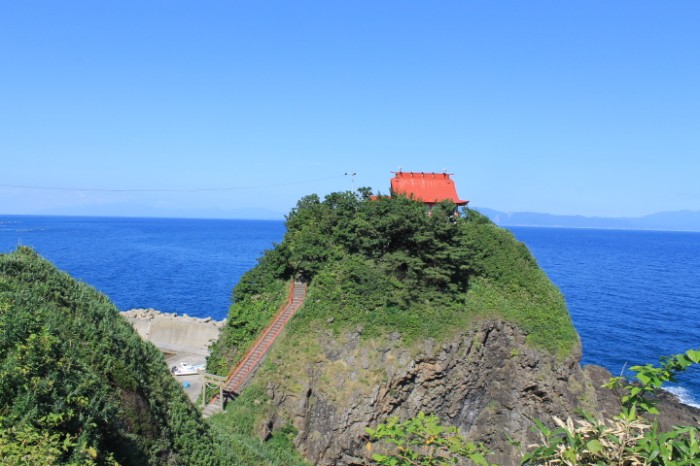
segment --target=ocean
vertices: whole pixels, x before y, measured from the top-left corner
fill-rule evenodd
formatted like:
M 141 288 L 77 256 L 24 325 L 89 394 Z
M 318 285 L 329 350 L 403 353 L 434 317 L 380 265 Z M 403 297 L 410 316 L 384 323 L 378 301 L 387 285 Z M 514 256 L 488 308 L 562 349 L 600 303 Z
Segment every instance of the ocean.
M 0 216 L 0 252 L 10 252 L 20 245 L 31 246 L 61 269 L 107 294 L 120 309 L 149 308 L 201 317 L 225 318 L 230 304 L 231 291 L 244 272 L 253 267 L 261 254 L 283 238 L 283 221 L 66 217 Z M 511 227 L 513 234 L 528 246 L 540 265 L 562 292 L 583 344 L 583 362 L 602 365 L 616 375 L 633 365 L 658 362 L 658 357 L 700 347 L 700 276 L 700 233 L 519 227 Z M 670 387 L 685 403 L 697 405 L 700 400 L 700 369 L 693 368 L 680 378 L 678 387 Z
M 283 221 L 234 220 L 71 217 L 0 216 L 0 252 L 8 252 L 20 245 L 30 246 L 61 269 L 96 288 L 110 297 L 120 310 L 147 308 L 199 317 L 212 317 L 218 320 L 226 317 L 231 300 L 232 288 L 246 271 L 254 267 L 264 250 L 273 248 L 273 242 L 280 242 L 284 234 Z
M 510 227 L 514 235 L 528 246 L 542 268 L 559 288 L 565 297 L 570 314 L 582 341 L 584 363 L 598 364 L 607 368 L 615 375 L 620 375 L 630 366 L 657 362 L 660 357 L 700 348 L 700 233 L 688 232 Z M 700 368 L 694 366 L 679 378 L 679 386 L 666 387 L 687 403 L 700 408 Z

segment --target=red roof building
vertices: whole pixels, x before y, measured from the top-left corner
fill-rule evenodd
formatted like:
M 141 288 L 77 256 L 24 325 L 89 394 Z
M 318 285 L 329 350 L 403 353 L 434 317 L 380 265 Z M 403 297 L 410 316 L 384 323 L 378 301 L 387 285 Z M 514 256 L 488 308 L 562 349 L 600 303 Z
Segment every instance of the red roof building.
M 461 200 L 457 194 L 455 184 L 448 173 L 442 173 L 404 172 L 400 171 L 395 173 L 395 177 L 391 179 L 391 192 L 395 195 L 405 195 L 410 198 L 421 201 L 430 206 L 445 200 L 449 200 L 458 206 L 463 206 L 467 205 L 469 201 L 465 200 Z

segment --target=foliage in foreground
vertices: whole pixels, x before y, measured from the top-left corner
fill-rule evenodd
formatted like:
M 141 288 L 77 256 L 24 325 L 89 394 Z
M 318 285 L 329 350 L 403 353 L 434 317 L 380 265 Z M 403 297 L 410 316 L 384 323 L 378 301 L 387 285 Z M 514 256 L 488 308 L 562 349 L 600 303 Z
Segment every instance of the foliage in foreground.
M 573 465 L 668 466 L 695 465 L 700 464 L 700 429 L 696 426 L 676 426 L 668 432 L 660 431 L 657 420 L 648 420 L 645 415 L 659 415 L 655 395 L 664 383 L 676 381 L 676 376 L 693 364 L 700 364 L 700 351 L 690 350 L 684 353 L 661 359 L 661 366 L 646 365 L 629 368 L 635 373 L 635 382 L 631 383 L 622 377 L 612 378 L 605 386 L 625 393 L 621 398 L 622 407 L 619 414 L 611 419 L 599 419 L 589 416 L 579 421 L 554 419 L 559 427 L 551 430 L 541 423 L 537 424 L 543 443 L 534 447 L 523 459 L 523 465 Z
M 466 458 L 473 464 L 479 466 L 491 466 L 486 459 L 488 451 L 483 444 L 469 441 L 460 434 L 458 428 L 453 426 L 443 426 L 435 415 L 426 415 L 421 411 L 417 416 L 404 422 L 399 422 L 398 416 L 389 418 L 386 423 L 378 425 L 376 429 L 366 428 L 366 432 L 373 441 L 393 445 L 394 453 L 386 454 L 378 453 L 372 454 L 372 459 L 376 464 L 386 466 L 403 466 L 420 465 L 431 466 L 459 464 L 461 458 Z M 373 443 L 368 443 L 367 448 L 371 451 L 373 447 Z
M 605 387 L 622 391 L 620 413 L 611 419 L 600 419 L 587 415 L 578 420 L 553 418 L 557 428 L 551 429 L 539 421 L 534 421 L 541 436 L 541 444 L 532 445 L 520 463 L 525 466 L 604 466 L 608 465 L 627 466 L 691 466 L 700 464 L 700 429 L 696 426 L 676 426 L 668 432 L 660 431 L 657 421 L 646 419 L 640 412 L 653 415 L 659 414 L 655 394 L 665 382 L 676 382 L 675 376 L 692 365 L 700 363 L 700 351 L 690 350 L 685 353 L 661 359 L 660 367 L 649 365 L 632 367 L 636 381 L 630 382 L 622 377 L 612 378 Z M 374 454 L 371 459 L 378 465 L 430 465 L 459 464 L 465 460 L 474 465 L 487 465 L 488 452 L 483 445 L 468 442 L 455 427 L 446 428 L 440 425 L 438 418 L 420 413 L 417 417 L 404 422 L 392 417 L 375 429 L 366 429 L 371 440 L 390 444 L 393 448 L 383 454 Z
M 0 465 L 140 465 L 303 465 L 286 431 L 276 432 L 268 442 L 259 441 L 245 412 L 256 404 L 244 397 L 235 407 L 236 428 L 219 419 L 211 427 L 189 401 L 169 372 L 162 355 L 153 345 L 143 342 L 110 301 L 97 291 L 61 272 L 30 249 L 23 247 L 11 254 L 0 254 Z M 248 397 L 262 397 L 259 392 L 252 391 Z
M 7 465 L 40 466 L 47 466 L 65 464 L 69 466 L 92 465 L 96 464 L 97 451 L 92 447 L 77 444 L 75 436 L 51 431 L 49 428 L 64 417 L 56 415 L 41 419 L 39 423 L 42 427 L 26 424 L 18 426 L 10 426 L 0 429 L 0 464 Z M 63 459 L 69 451 L 73 451 L 73 460 L 69 463 L 64 463 Z M 110 455 L 103 460 L 103 464 L 117 464 Z M 0 423 L 5 424 L 4 419 L 0 418 Z
M 212 465 L 221 464 L 219 457 L 212 453 L 212 437 L 206 424 L 168 372 L 161 353 L 153 346 L 143 342 L 105 296 L 59 271 L 29 248 L 22 247 L 13 253 L 0 255 L 0 464 L 112 464 L 116 461 L 123 465 L 174 464 Z

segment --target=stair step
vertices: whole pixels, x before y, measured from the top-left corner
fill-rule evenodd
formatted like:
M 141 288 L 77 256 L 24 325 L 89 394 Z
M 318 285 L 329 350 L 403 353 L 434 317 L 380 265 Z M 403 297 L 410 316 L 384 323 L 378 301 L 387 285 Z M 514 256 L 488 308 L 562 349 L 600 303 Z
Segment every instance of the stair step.
M 303 283 L 295 282 L 291 291 L 291 299 L 286 306 L 277 316 L 273 324 L 268 327 L 267 332 L 258 342 L 257 346 L 253 348 L 245 362 L 235 370 L 224 386 L 227 391 L 237 392 L 244 386 L 254 370 L 258 367 L 261 362 L 266 355 L 270 347 L 279 335 L 286 324 L 303 303 L 306 295 L 306 289 Z M 202 413 L 205 418 L 216 412 L 220 412 L 222 408 L 221 404 L 223 400 L 212 402 L 206 406 Z

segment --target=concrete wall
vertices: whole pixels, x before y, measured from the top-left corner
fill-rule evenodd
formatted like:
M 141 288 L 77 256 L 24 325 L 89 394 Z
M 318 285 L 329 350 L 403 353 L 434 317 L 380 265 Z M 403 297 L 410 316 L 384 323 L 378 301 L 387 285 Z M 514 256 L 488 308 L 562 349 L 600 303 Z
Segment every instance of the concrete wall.
M 173 314 L 166 314 L 151 310 L 132 310 L 121 314 L 128 320 L 143 339 L 152 343 L 163 351 L 174 353 L 208 354 L 208 346 L 219 337 L 220 330 L 224 323 L 207 319 L 199 319 L 186 316 L 177 316 Z

